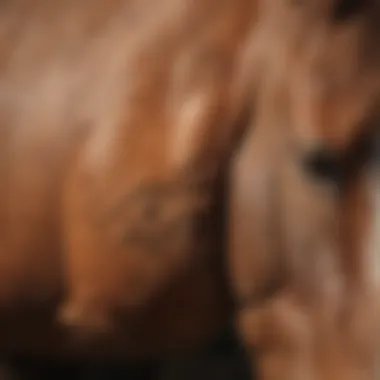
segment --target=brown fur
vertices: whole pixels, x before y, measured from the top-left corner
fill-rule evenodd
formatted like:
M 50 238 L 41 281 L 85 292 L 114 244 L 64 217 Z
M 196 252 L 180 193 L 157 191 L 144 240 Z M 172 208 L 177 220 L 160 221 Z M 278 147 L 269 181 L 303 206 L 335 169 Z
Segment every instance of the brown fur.
M 250 295 L 251 303 L 244 304 L 238 320 L 245 342 L 258 357 L 259 371 L 262 379 L 375 379 L 376 352 L 378 325 L 378 288 L 374 274 L 376 263 L 367 246 L 377 211 L 371 204 L 369 188 L 375 193 L 374 184 L 370 185 L 368 164 L 374 160 L 374 146 L 371 155 L 365 155 L 366 162 L 356 162 L 362 158 L 353 148 L 365 134 L 372 141 L 378 130 L 376 111 L 380 94 L 378 60 L 378 27 L 374 20 L 379 20 L 378 3 L 370 1 L 340 18 L 334 13 L 339 2 L 323 1 L 264 3 L 263 13 L 268 17 L 262 37 L 267 43 L 265 52 L 267 72 L 261 93 L 262 101 L 256 124 L 256 134 L 235 163 L 237 176 L 232 183 L 232 216 L 232 234 L 231 257 L 237 289 L 244 299 Z M 326 151 L 332 152 L 349 177 L 343 184 L 338 178 L 326 178 L 306 169 L 305 160 Z M 258 307 L 255 297 L 256 278 L 272 279 L 277 277 L 279 281 L 277 291 L 272 289 L 270 298 Z M 270 219 L 263 230 L 257 228 L 257 215 L 263 221 L 275 201 L 281 221 Z M 264 148 L 259 143 L 261 135 L 271 142 Z M 248 259 L 259 263 L 259 267 L 245 265 Z M 250 196 L 252 208 L 244 206 Z M 265 248 L 254 253 L 253 247 Z M 380 253 L 378 244 L 374 250 Z
M 0 265 L 1 349 L 66 355 L 155 356 L 193 347 L 212 335 L 233 313 L 222 262 L 221 187 L 227 163 L 242 132 L 246 132 L 231 167 L 229 205 L 229 268 L 236 299 L 241 305 L 237 320 L 246 347 L 257 354 L 263 380 L 329 379 L 370 379 L 374 327 L 373 290 L 366 252 L 358 240 L 367 231 L 370 212 L 363 177 L 355 175 L 348 188 L 336 195 L 329 183 L 304 169 L 303 160 L 322 146 L 342 155 L 369 126 L 378 97 L 377 39 L 377 3 L 370 3 L 356 12 L 339 9 L 332 0 L 296 1 L 213 0 L 191 1 L 93 1 L 90 8 L 85 1 L 18 0 L 1 3 L 0 44 L 1 121 L 0 160 Z M 99 345 L 78 345 L 82 337 L 100 336 Z M 351 236 L 351 245 L 341 236 Z
M 232 306 L 224 276 L 217 200 L 219 178 L 240 128 L 239 118 L 243 109 L 244 82 L 240 76 L 246 42 L 255 20 L 254 1 L 184 1 L 93 1 L 90 6 L 84 1 L 18 1 L 0 3 L 1 94 L 0 189 L 1 250 L 0 265 L 0 301 L 2 324 L 0 349 L 31 350 L 53 353 L 127 355 L 157 355 L 195 346 L 215 333 L 228 319 Z M 97 345 L 83 346 L 80 339 L 101 334 L 106 338 Z

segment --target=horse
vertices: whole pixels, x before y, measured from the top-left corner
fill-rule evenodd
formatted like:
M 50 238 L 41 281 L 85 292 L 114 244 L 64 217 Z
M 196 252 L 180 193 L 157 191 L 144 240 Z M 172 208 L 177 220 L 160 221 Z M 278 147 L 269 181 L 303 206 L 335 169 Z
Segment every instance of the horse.
M 209 339 L 232 318 L 234 300 L 228 285 L 224 260 L 223 189 L 226 163 L 244 127 L 246 85 L 240 70 L 255 23 L 255 0 L 164 1 L 94 0 L 89 8 L 87 1 L 16 1 L 0 3 L 0 118 L 0 353 L 70 360 L 165 358 L 170 354 L 190 351 Z
M 300 100 L 288 96 L 292 89 L 299 95 L 299 73 L 307 80 L 309 62 L 292 56 L 301 34 L 308 41 L 318 33 L 305 20 L 331 25 L 327 14 L 312 17 L 308 4 L 280 1 L 278 8 L 268 1 L 240 0 L 160 1 L 93 0 L 90 9 L 85 1 L 16 0 L 0 4 L 1 115 L 0 164 L 0 316 L 1 352 L 69 358 L 159 358 L 198 347 L 234 316 L 249 354 L 255 348 L 262 379 L 297 379 L 296 368 L 299 375 L 316 372 L 324 380 L 333 375 L 327 370 L 329 362 L 318 361 L 315 371 L 307 367 L 313 360 L 311 334 L 321 334 L 320 347 L 343 348 L 328 337 L 331 300 L 328 281 L 316 281 L 313 267 L 304 257 L 310 250 L 305 242 L 341 243 L 337 238 L 315 228 L 327 221 L 329 226 L 340 226 L 309 203 L 314 201 L 325 211 L 335 199 L 319 194 L 310 173 L 294 165 L 294 151 L 307 145 L 298 131 L 299 115 L 291 115 L 292 109 L 300 109 Z M 273 178 L 279 182 L 279 205 L 288 211 L 279 215 L 275 195 L 265 199 Z M 336 355 L 331 362 L 340 370 L 356 368 L 357 360 L 348 365 L 348 357 Z M 306 224 L 301 211 L 305 203 L 313 211 Z M 280 240 L 277 235 L 267 240 L 273 225 L 279 229 Z M 332 276 L 326 267 L 316 270 L 318 276 Z M 282 121 L 269 120 L 275 108 Z M 302 152 L 299 161 L 303 163 L 310 152 Z M 317 259 L 324 249 L 317 249 L 312 256 Z M 362 249 L 355 249 L 351 257 L 358 257 Z M 299 69 L 286 71 L 296 61 Z M 343 209 L 353 210 L 351 199 Z M 355 232 L 357 225 L 343 228 Z M 352 293 L 341 298 L 352 301 Z M 305 227 L 299 235 L 295 226 Z M 262 177 L 264 188 L 256 183 Z M 352 134 L 345 129 L 342 137 Z M 363 210 L 361 203 L 354 210 Z
M 323 0 L 267 3 L 263 6 L 267 14 L 267 24 L 265 49 L 267 77 L 263 84 L 261 107 L 251 134 L 236 160 L 231 192 L 231 221 L 230 265 L 237 294 L 241 300 L 241 310 L 238 320 L 242 337 L 257 359 L 259 379 L 378 379 L 379 313 L 378 258 L 380 254 L 379 236 L 379 143 L 378 104 L 380 92 L 379 52 L 377 48 L 379 37 L 380 4 L 376 1 L 355 1 Z M 269 296 L 264 303 L 257 299 L 257 279 L 263 279 Z M 281 216 L 273 219 L 272 209 L 280 210 Z

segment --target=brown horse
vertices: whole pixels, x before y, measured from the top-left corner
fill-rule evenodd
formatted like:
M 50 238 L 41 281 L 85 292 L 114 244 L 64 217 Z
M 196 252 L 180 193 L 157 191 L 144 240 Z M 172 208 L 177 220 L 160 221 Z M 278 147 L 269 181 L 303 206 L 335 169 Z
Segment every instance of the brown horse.
M 266 75 L 262 85 L 261 102 L 255 128 L 236 160 L 231 194 L 232 232 L 230 259 L 237 291 L 243 301 L 239 321 L 243 337 L 258 358 L 259 370 L 262 379 L 361 379 L 378 379 L 375 373 L 379 323 L 378 262 L 380 253 L 379 230 L 379 144 L 378 106 L 380 92 L 379 39 L 380 4 L 376 1 L 315 0 L 309 1 L 266 3 L 263 7 L 267 22 L 262 36 L 266 36 Z M 269 296 L 265 304 L 257 299 L 257 279 L 263 279 Z M 278 219 L 271 218 L 273 207 L 282 215 Z
M 163 356 L 175 351 L 192 348 L 212 335 L 234 312 L 223 264 L 223 193 L 226 165 L 242 132 L 247 132 L 232 167 L 230 249 L 232 282 L 241 306 L 239 323 L 246 346 L 256 348 L 263 379 L 304 379 L 308 374 L 329 380 L 349 370 L 355 380 L 364 377 L 350 370 L 369 369 L 371 348 L 362 333 L 356 342 L 362 316 L 344 312 L 346 308 L 371 316 L 362 285 L 356 282 L 354 259 L 366 263 L 362 248 L 349 245 L 333 233 L 338 225 L 358 242 L 363 234 L 353 216 L 366 209 L 356 189 L 364 182 L 355 177 L 354 184 L 337 199 L 302 166 L 319 155 L 310 150 L 299 128 L 310 111 L 301 104 L 315 105 L 315 98 L 297 97 L 305 92 L 299 87 L 313 77 L 311 64 L 323 58 L 331 40 L 347 33 L 349 42 L 362 35 L 357 44 L 374 59 L 366 44 L 377 40 L 370 19 L 378 16 L 368 11 L 348 24 L 335 20 L 328 1 L 316 3 L 281 1 L 275 8 L 272 1 L 237 0 L 153 1 L 113 0 L 76 1 L 18 0 L 0 3 L 1 116 L 0 163 L 0 263 L 1 351 L 6 352 L 36 352 L 44 355 L 131 357 Z M 324 121 L 316 125 L 320 142 L 333 141 L 338 152 L 349 152 L 347 143 L 355 140 L 351 128 L 341 128 L 336 120 L 331 118 L 332 139 L 325 132 Z M 359 78 L 372 78 L 363 88 L 367 90 L 376 82 L 368 66 L 354 72 Z M 356 78 L 350 70 L 344 82 L 350 85 L 347 92 L 362 101 L 364 94 L 351 87 Z M 348 100 L 336 95 L 330 104 L 337 114 L 348 114 L 336 102 Z M 339 325 L 337 315 L 350 316 L 343 332 L 332 329 Z M 305 59 L 317 38 L 316 58 Z M 328 61 L 328 67 L 341 67 L 341 58 Z M 325 83 L 335 86 L 335 73 Z M 374 330 L 367 321 L 368 333 Z M 327 111 L 318 108 L 318 116 Z M 347 335 L 350 345 L 343 344 Z
M 34 352 L 42 355 L 132 357 L 161 356 L 196 346 L 210 337 L 227 322 L 232 312 L 232 302 L 224 275 L 221 203 L 223 176 L 227 160 L 244 123 L 246 85 L 241 70 L 255 19 L 255 0 L 160 1 L 94 0 L 89 8 L 86 1 L 16 1 L 0 3 L 0 107 L 1 119 L 0 160 L 0 350 L 4 352 Z

